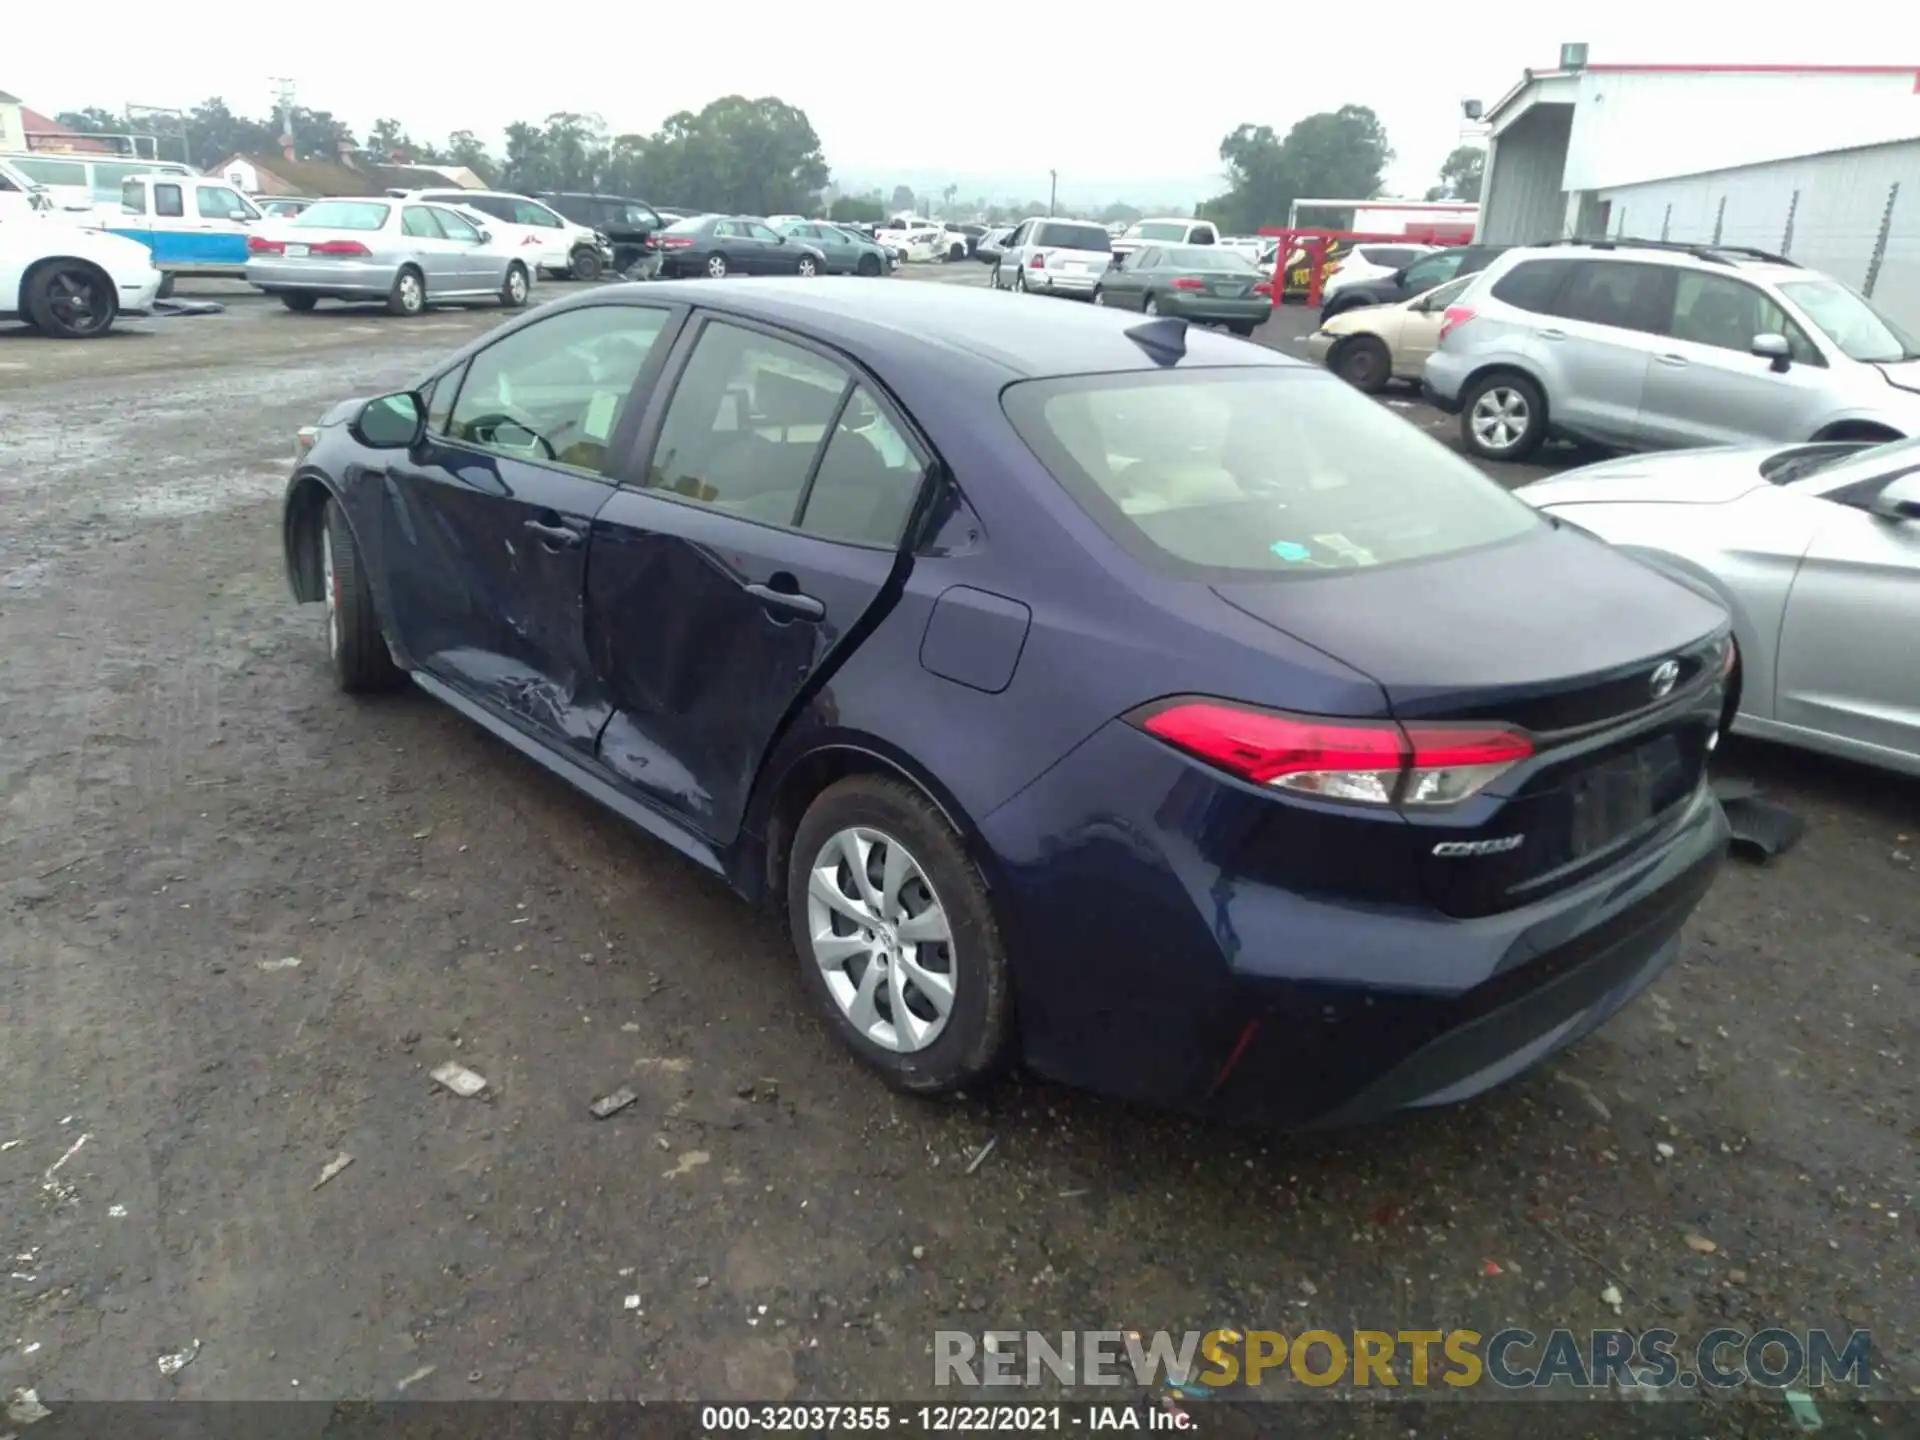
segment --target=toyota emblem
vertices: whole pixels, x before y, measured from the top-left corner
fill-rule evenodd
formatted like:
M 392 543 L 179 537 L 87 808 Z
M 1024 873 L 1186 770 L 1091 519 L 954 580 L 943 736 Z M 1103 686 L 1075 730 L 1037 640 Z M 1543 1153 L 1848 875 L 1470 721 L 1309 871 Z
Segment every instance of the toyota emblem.
M 1650 688 L 1653 699 L 1658 700 L 1663 699 L 1673 691 L 1680 675 L 1680 667 L 1677 661 L 1667 660 L 1654 669 L 1650 678 Z

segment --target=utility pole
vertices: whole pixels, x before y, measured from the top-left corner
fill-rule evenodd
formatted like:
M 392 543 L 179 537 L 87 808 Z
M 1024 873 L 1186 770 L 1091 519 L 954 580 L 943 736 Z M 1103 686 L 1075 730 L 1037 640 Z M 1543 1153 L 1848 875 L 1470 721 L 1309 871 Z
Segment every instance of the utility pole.
M 296 90 L 295 81 L 286 77 L 269 77 L 275 88 L 276 104 L 280 119 L 280 141 L 283 151 L 291 156 L 295 142 L 293 130 L 293 113 Z
M 1050 168 L 1050 188 L 1048 216 L 1054 216 L 1056 208 L 1058 171 Z

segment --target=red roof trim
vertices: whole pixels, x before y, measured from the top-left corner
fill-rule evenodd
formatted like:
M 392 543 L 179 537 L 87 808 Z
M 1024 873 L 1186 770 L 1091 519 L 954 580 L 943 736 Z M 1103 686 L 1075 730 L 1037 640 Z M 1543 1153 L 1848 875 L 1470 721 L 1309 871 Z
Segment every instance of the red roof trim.
M 1814 65 L 1792 64 L 1592 64 L 1583 68 L 1594 73 L 1666 73 L 1721 74 L 1913 75 L 1920 80 L 1920 65 Z

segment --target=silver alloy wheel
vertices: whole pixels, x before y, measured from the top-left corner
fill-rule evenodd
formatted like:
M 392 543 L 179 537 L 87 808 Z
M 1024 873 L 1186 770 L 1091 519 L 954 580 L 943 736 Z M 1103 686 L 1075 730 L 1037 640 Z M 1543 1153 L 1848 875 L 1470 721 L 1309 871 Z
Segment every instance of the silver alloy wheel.
M 798 273 L 804 277 L 814 276 L 817 266 L 811 257 L 802 257 L 798 264 Z
M 323 594 L 327 621 L 329 652 L 336 660 L 340 654 L 341 644 L 337 583 L 330 529 L 323 523 L 321 534 L 322 544 Z
M 1530 408 L 1524 396 L 1512 387 L 1495 386 L 1483 393 L 1475 402 L 1470 417 L 1470 425 L 1477 440 L 1488 450 L 1498 451 L 1512 448 L 1526 433 L 1531 419 Z
M 727 273 L 727 264 L 723 256 L 716 255 L 711 257 L 707 263 L 707 270 L 710 277 L 715 278 L 723 278 Z
M 509 294 L 516 304 L 524 302 L 528 293 L 528 284 L 524 272 L 517 267 L 510 267 L 507 283 Z
M 1150 296 L 1146 300 L 1143 307 L 1144 313 L 1150 316 L 1157 316 L 1160 312 L 1159 307 L 1156 299 Z
M 830 994 L 850 1024 L 870 1043 L 897 1054 L 924 1050 L 942 1035 L 953 1010 L 956 974 L 951 929 L 943 906 L 921 866 L 899 841 L 873 828 L 855 827 L 837 832 L 824 843 L 812 863 L 808 885 L 808 923 L 814 957 Z
M 410 271 L 401 273 L 398 281 L 400 298 L 402 307 L 407 313 L 414 313 L 423 308 L 423 292 L 420 278 Z
M 1096 288 L 1092 297 L 1093 302 L 1095 306 L 1105 307 L 1107 303 L 1106 295 L 1103 289 Z

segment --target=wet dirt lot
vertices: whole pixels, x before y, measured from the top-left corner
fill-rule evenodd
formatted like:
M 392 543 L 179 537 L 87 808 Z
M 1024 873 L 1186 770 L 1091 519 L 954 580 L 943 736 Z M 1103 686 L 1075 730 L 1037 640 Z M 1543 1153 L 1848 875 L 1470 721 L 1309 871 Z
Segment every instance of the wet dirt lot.
M 1920 947 L 1920 787 L 1852 767 L 1736 744 L 1726 764 L 1807 816 L 1806 839 L 1767 868 L 1731 864 L 1688 930 L 1685 956 L 1651 994 L 1551 1066 L 1469 1106 L 1341 1135 L 1230 1134 L 1022 1081 L 956 1104 L 907 1101 L 866 1077 L 806 1012 L 780 925 L 420 694 L 363 704 L 332 693 L 317 610 L 291 605 L 280 566 L 277 503 L 293 432 L 338 396 L 389 389 L 500 315 L 444 311 L 414 322 L 326 308 L 308 317 L 239 297 L 224 316 L 132 322 L 103 342 L 63 346 L 0 330 L 0 1065 L 0 1393 L 32 1386 L 41 1398 L 897 1398 L 931 1396 L 935 1330 L 1669 1328 L 1692 1340 L 1716 1326 L 1873 1331 L 1877 1398 L 1917 1396 L 1915 963 Z M 1697 1433 L 1787 1433 L 1783 1409 L 1719 1403 Z M 452 1059 L 487 1077 L 482 1098 L 456 1098 L 427 1074 Z M 624 1083 L 639 1101 L 604 1121 L 587 1104 Z M 1818 1397 L 1830 1429 L 1847 1423 L 1848 1397 Z M 1303 326 L 1289 311 L 1268 339 L 1285 348 Z

